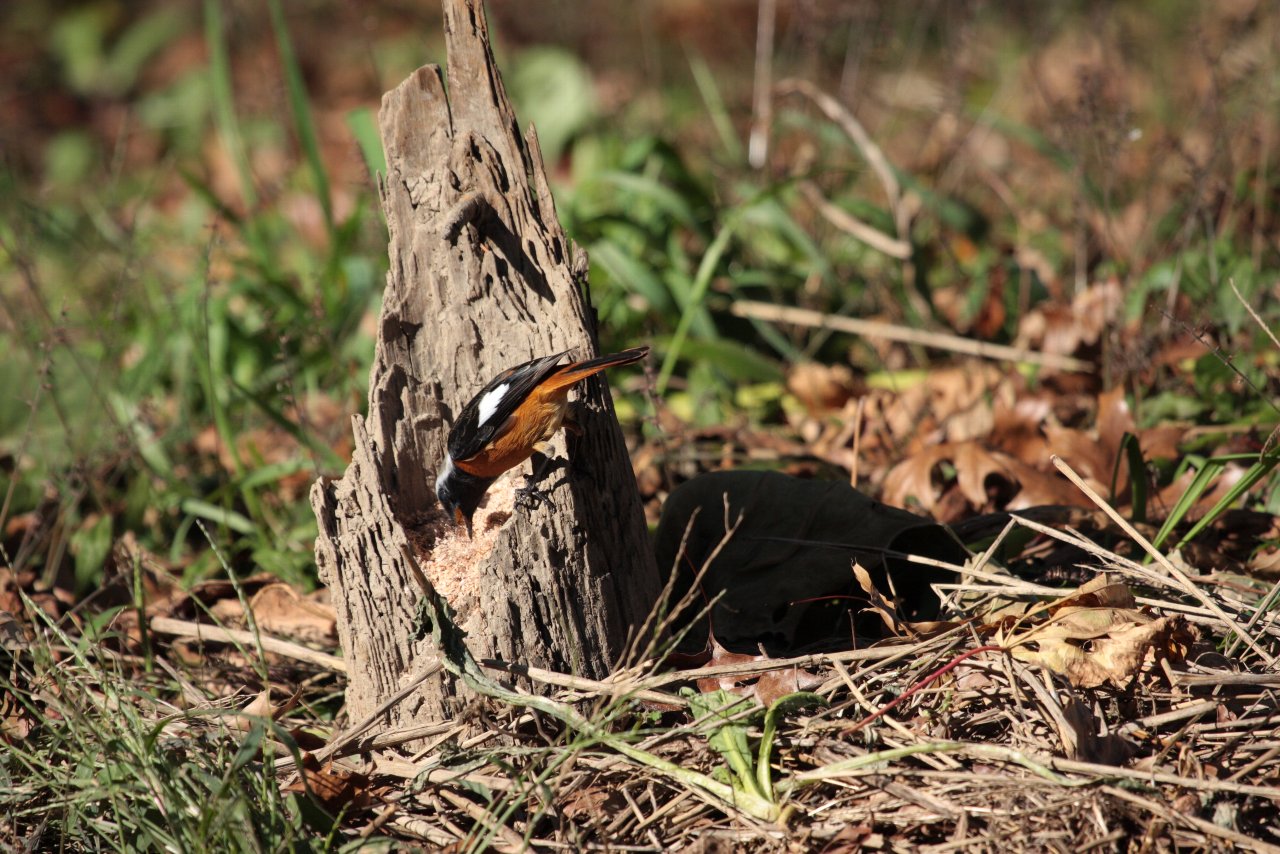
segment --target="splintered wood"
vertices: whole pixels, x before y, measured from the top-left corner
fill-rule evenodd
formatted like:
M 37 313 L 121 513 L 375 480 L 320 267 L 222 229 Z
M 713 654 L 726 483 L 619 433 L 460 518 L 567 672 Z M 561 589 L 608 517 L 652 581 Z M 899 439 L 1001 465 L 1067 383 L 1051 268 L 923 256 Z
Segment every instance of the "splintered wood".
M 465 527 L 455 524 L 443 514 L 435 515 L 424 525 L 407 533 L 424 574 L 455 611 L 456 622 L 463 631 L 469 633 L 483 625 L 477 606 L 482 588 L 487 583 L 484 574 L 478 571 L 497 543 L 501 528 L 515 512 L 516 493 L 521 479 L 519 466 L 499 478 L 487 492 L 473 520 L 473 537 L 468 537 Z

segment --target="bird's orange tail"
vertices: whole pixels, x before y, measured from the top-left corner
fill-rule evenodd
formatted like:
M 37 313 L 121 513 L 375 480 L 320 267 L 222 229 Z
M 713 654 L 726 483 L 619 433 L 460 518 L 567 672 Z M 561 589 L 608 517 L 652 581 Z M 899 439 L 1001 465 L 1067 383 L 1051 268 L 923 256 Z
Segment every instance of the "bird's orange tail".
M 643 359 L 649 352 L 648 345 L 565 365 L 545 381 L 548 391 L 570 386 L 586 378 L 611 367 L 633 363 Z

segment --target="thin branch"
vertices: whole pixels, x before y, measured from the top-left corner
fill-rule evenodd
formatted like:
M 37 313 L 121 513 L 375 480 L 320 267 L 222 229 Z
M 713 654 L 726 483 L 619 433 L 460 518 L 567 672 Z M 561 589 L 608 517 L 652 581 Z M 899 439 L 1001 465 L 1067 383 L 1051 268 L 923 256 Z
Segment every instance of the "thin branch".
M 300 644 L 265 635 L 242 630 L 229 629 L 166 617 L 153 617 L 148 620 L 150 630 L 157 633 L 179 637 L 192 638 L 207 642 L 226 643 L 250 647 L 259 646 L 264 651 L 312 664 L 339 673 L 347 674 L 347 662 L 338 656 L 314 650 Z
M 1094 368 L 1090 363 L 1071 357 L 1038 352 L 1022 348 L 977 341 L 950 334 L 916 329 L 895 324 L 833 315 L 811 310 L 746 300 L 738 300 L 731 304 L 731 313 L 736 316 L 841 331 L 869 338 L 876 338 L 929 347 L 988 359 L 1037 365 L 1065 372 L 1091 372 Z

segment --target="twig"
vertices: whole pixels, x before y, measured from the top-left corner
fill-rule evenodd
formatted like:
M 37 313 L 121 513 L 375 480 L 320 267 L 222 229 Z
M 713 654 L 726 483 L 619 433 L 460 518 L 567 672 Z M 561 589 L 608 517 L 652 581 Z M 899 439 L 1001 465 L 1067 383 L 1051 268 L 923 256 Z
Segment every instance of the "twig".
M 1141 546 L 1172 577 L 1182 586 L 1184 592 L 1200 600 L 1202 604 L 1224 622 L 1256 653 L 1269 665 L 1275 664 L 1275 658 L 1260 646 L 1235 619 L 1231 617 L 1187 576 L 1141 534 L 1116 510 L 1081 479 L 1068 464 L 1056 455 L 1051 455 L 1050 459 L 1054 466 L 1061 472 L 1115 522 L 1127 535 Z
M 777 0 L 759 0 L 758 12 L 752 123 L 748 141 L 748 162 L 753 169 L 761 169 L 767 163 L 769 138 L 772 122 L 772 63 L 774 46 Z
M 1250 304 L 1245 299 L 1235 284 L 1233 277 L 1229 277 L 1228 282 L 1235 296 L 1257 324 L 1269 337 L 1275 347 L 1280 351 L 1280 341 L 1272 330 L 1267 325 Z
M 836 662 L 846 662 L 876 660 L 890 661 L 908 657 L 923 650 L 936 643 L 946 635 L 938 635 L 920 642 L 906 645 L 889 645 L 834 653 L 812 654 L 788 658 L 770 659 L 739 664 L 710 666 L 688 670 L 672 671 L 638 680 L 637 684 L 647 688 L 674 682 L 693 681 L 705 678 L 762 674 L 770 671 L 795 668 L 813 668 L 829 666 Z
M 1192 674 L 1176 673 L 1176 685 L 1189 687 L 1204 686 L 1233 685 L 1263 687 L 1280 687 L 1280 673 L 1248 673 L 1219 672 L 1210 674 Z
M 801 784 L 856 775 L 869 769 L 873 766 L 920 754 L 963 752 L 980 757 L 1015 763 L 1058 786 L 1077 787 L 1091 784 L 1090 780 L 1072 780 L 1061 776 L 1043 762 L 1032 759 L 1022 752 L 1004 746 L 951 741 L 921 743 L 905 747 L 875 752 L 845 760 L 797 774 L 793 779 L 797 784 Z
M 898 181 L 891 165 L 882 150 L 852 113 L 835 99 L 808 81 L 792 78 L 779 81 L 775 90 L 781 95 L 796 93 L 805 96 L 815 103 L 829 119 L 839 125 L 860 150 L 882 185 L 891 210 L 894 214 L 896 224 L 900 219 L 901 195 Z M 899 237 L 903 236 L 899 224 Z
M 496 850 L 518 852 L 525 850 L 524 840 L 522 836 L 504 824 L 496 823 L 492 814 L 481 806 L 448 789 L 439 789 L 439 795 L 474 821 L 479 828 L 483 828 L 499 838 L 489 842 Z M 473 830 L 472 839 L 477 835 Z
M 798 189 L 829 223 L 849 235 L 882 253 L 898 260 L 910 259 L 913 249 L 907 241 L 887 235 L 881 231 L 857 218 L 826 198 L 819 187 L 812 181 L 805 180 L 798 183 Z
M 826 328 L 870 338 L 876 338 L 923 346 L 987 359 L 1032 364 L 1067 372 L 1089 372 L 1094 369 L 1090 363 L 1071 357 L 1034 351 L 1022 348 L 977 341 L 952 334 L 915 329 L 895 324 L 828 314 L 812 310 L 747 300 L 739 300 L 732 303 L 730 310 L 735 316 L 821 328 Z
M 354 744 L 367 730 L 392 708 L 411 694 L 429 678 L 442 670 L 442 666 L 437 659 L 426 663 L 421 672 L 393 695 L 386 700 L 357 724 L 331 739 L 326 745 L 315 752 L 315 757 L 319 762 L 336 755 L 346 755 L 347 748 Z M 439 724 L 427 725 L 427 735 L 434 734 L 443 725 Z M 277 770 L 293 764 L 292 757 L 277 763 Z M 367 746 L 367 750 L 386 745 L 380 744 L 375 742 Z M 393 743 L 402 743 L 413 738 L 403 738 Z
M 681 707 L 687 705 L 686 701 L 678 695 L 639 688 L 635 680 L 603 681 L 574 676 L 542 668 L 490 659 L 479 661 L 482 667 L 523 676 L 537 682 L 594 694 L 614 697 L 625 696 L 643 701 Z
M 1209 836 L 1228 840 L 1244 849 L 1265 852 L 1280 852 L 1280 847 L 1251 838 L 1236 831 L 1172 809 L 1120 787 L 1107 785 L 1102 787 L 1102 791 L 1118 799 L 1134 804 L 1172 824 L 1182 824 L 1193 828 Z
M 944 675 L 965 660 L 981 652 L 1002 652 L 1004 648 L 994 645 L 987 645 L 972 649 L 954 657 L 944 665 L 926 676 L 909 689 L 900 695 L 888 704 L 844 730 L 845 734 L 850 734 L 861 729 L 925 688 L 934 681 Z
M 347 664 L 345 660 L 334 655 L 314 650 L 300 644 L 243 630 L 229 629 L 165 617 L 151 617 L 148 622 L 151 631 L 171 636 L 192 638 L 208 642 L 227 643 L 250 647 L 260 644 L 262 650 L 315 665 L 339 673 L 347 673 Z
M 1204 779 L 1151 770 L 1141 770 L 1074 760 L 1053 758 L 1045 760 L 1050 766 L 1058 770 L 1074 773 L 1088 774 L 1101 779 L 1125 779 L 1152 784 L 1164 784 L 1178 786 L 1187 789 L 1214 792 L 1227 792 L 1280 800 L 1280 787 L 1257 786 L 1231 782 L 1224 780 Z

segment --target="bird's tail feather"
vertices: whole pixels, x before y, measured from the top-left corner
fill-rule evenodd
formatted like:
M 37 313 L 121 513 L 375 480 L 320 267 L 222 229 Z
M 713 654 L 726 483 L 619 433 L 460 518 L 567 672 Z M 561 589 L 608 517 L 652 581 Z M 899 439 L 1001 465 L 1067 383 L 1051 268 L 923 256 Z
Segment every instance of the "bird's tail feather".
M 643 359 L 649 352 L 649 346 L 635 348 L 578 362 L 568 364 L 547 380 L 548 384 L 555 388 L 571 385 L 585 378 L 611 367 L 633 363 Z

